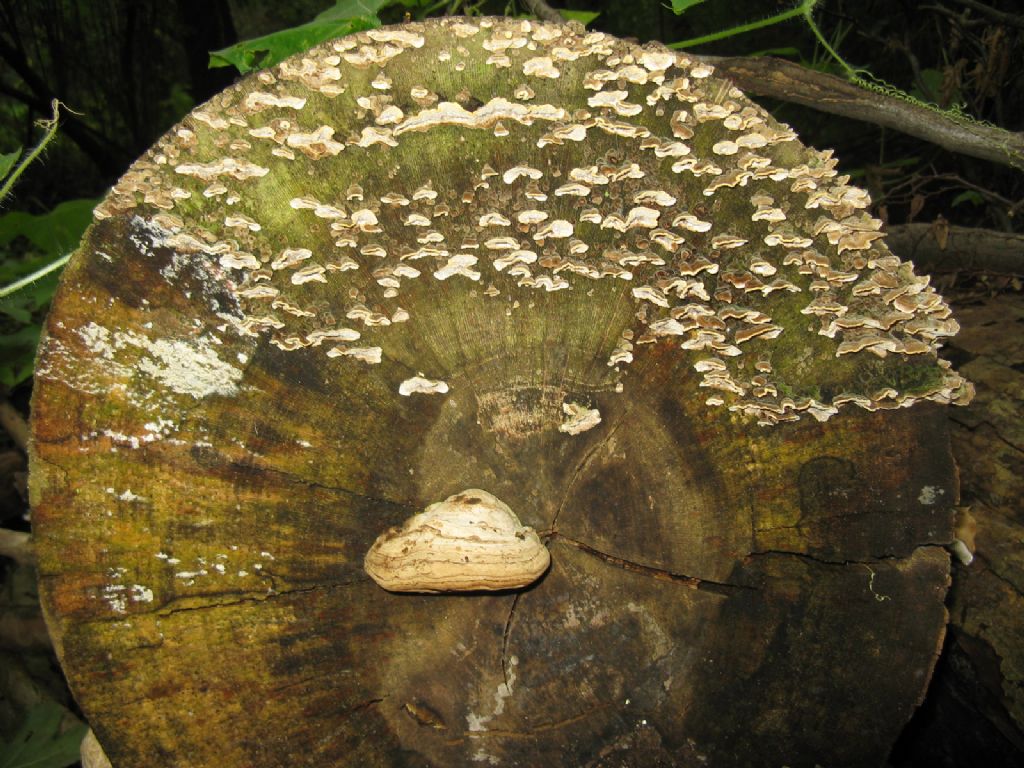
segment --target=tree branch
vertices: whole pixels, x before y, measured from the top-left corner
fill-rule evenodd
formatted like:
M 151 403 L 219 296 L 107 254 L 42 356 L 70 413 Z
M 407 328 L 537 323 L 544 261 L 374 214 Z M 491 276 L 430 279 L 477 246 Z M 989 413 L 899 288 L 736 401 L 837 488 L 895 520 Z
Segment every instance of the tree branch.
M 949 150 L 1024 170 L 1024 134 L 1011 132 L 989 125 L 956 120 L 947 115 L 894 97 L 864 89 L 840 77 L 810 70 L 793 63 L 770 57 L 708 57 L 698 57 L 714 65 L 719 73 L 733 80 L 737 86 L 748 94 L 767 96 L 850 118 L 879 124 L 936 144 Z
M 0 557 L 6 557 L 23 564 L 32 565 L 35 561 L 35 556 L 30 534 L 0 527 Z
M 918 223 L 887 227 L 886 242 L 892 251 L 903 259 L 912 261 L 921 270 L 926 272 L 963 270 L 992 272 L 1006 274 L 1024 274 L 1024 235 L 991 230 L 952 226 L 943 221 L 930 223 Z
M 564 23 L 565 21 L 558 12 L 553 8 L 544 0 L 521 0 L 528 11 L 538 18 L 547 21 L 559 23 Z
M 997 10 L 975 0 L 956 0 L 959 4 L 973 10 L 995 22 L 1024 29 L 1024 16 L 1015 15 Z
M 27 423 L 18 411 L 6 400 L 0 400 L 0 425 L 19 449 L 26 452 L 29 435 L 29 428 Z

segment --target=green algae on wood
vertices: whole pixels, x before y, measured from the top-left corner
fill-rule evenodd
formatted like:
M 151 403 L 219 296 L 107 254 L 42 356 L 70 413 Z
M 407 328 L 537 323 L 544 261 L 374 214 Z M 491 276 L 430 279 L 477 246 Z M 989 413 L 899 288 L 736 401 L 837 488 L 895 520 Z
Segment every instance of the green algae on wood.
M 599 764 L 643 736 L 634 763 L 855 762 L 882 758 L 924 689 L 942 631 L 955 479 L 941 405 L 968 401 L 971 387 L 935 353 L 957 326 L 941 296 L 887 249 L 865 192 L 850 186 L 829 153 L 813 150 L 706 66 L 663 48 L 532 21 L 447 19 L 357 33 L 250 76 L 193 112 L 129 170 L 105 200 L 55 299 L 37 369 L 32 481 L 43 600 L 72 688 L 115 765 L 348 765 Z M 553 567 L 527 592 L 466 597 L 387 595 L 368 579 L 362 560 L 380 533 L 464 488 L 484 488 L 543 536 Z M 804 688 L 818 693 L 822 707 L 802 706 Z M 737 737 L 749 725 L 762 741 Z

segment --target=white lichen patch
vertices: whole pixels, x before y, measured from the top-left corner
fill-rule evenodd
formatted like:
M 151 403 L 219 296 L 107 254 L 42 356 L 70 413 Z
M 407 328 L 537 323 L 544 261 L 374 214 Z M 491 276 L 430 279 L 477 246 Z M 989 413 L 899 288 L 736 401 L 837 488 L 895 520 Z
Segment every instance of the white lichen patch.
M 191 339 L 149 338 L 133 331 L 114 331 L 92 322 L 78 329 L 78 334 L 90 356 L 99 363 L 98 370 L 108 365 L 117 378 L 128 380 L 133 369 L 149 375 L 158 386 L 172 392 L 200 399 L 214 395 L 230 396 L 236 394 L 243 371 L 221 359 L 215 348 L 217 344 L 214 336 L 206 335 Z
M 145 501 L 145 498 L 136 494 L 129 489 L 119 493 L 113 488 L 107 488 L 106 492 L 121 501 L 128 502 Z
M 104 600 L 112 612 L 119 614 L 126 614 L 133 605 L 153 602 L 154 596 L 153 590 L 141 584 L 131 584 L 113 583 L 104 586 L 101 591 Z M 122 579 L 125 572 L 125 569 L 115 569 L 109 574 L 112 579 L 118 580 Z
M 504 714 L 506 702 L 514 693 L 514 686 L 517 680 L 517 669 L 519 660 L 517 656 L 513 655 L 509 657 L 506 669 L 506 680 L 498 684 L 493 693 L 493 705 L 489 714 L 482 715 L 471 712 L 466 713 L 467 730 L 471 733 L 479 733 L 487 731 L 487 726 L 494 718 Z

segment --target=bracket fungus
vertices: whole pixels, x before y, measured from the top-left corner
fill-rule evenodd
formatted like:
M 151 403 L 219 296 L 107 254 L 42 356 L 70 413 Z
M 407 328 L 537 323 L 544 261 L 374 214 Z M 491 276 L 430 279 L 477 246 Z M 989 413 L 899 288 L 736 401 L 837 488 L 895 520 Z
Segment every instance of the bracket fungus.
M 944 406 L 967 402 L 972 388 L 936 351 L 958 326 L 929 281 L 888 249 L 880 223 L 830 152 L 813 150 L 706 64 L 656 44 L 640 45 L 579 27 L 521 20 L 446 18 L 353 33 L 247 77 L 196 109 L 137 161 L 96 208 L 96 220 L 66 269 L 41 342 L 34 399 L 31 489 L 42 602 L 70 685 L 114 766 L 513 765 L 879 764 L 925 690 L 943 629 L 957 487 Z M 472 520 L 487 521 L 504 575 L 459 565 L 478 595 L 396 595 L 378 588 L 363 566 L 387 588 L 443 590 L 456 578 L 444 550 L 474 547 L 489 558 L 491 540 L 439 516 L 478 487 Z M 377 534 L 446 497 L 380 543 Z M 409 543 L 412 576 L 391 549 Z
M 536 581 L 547 569 L 550 563 L 548 551 L 533 528 L 523 526 L 513 511 L 493 495 L 478 489 L 470 489 L 428 506 L 423 512 L 413 516 L 400 527 L 392 528 L 377 538 L 365 557 L 364 568 L 377 584 L 390 591 L 429 593 L 467 591 L 490 591 L 522 588 Z

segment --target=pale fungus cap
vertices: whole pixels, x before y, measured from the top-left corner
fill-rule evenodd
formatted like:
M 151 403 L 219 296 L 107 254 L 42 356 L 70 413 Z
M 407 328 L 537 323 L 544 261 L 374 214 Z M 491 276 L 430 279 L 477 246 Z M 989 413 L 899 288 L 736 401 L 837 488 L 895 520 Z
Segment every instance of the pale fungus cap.
M 534 530 L 522 525 L 511 509 L 490 493 L 477 489 L 469 489 L 429 506 L 422 512 L 411 517 L 401 527 L 391 528 L 377 539 L 366 554 L 364 568 L 377 584 L 390 591 L 428 593 L 517 589 L 533 583 L 546 571 L 550 563 L 550 555 Z

